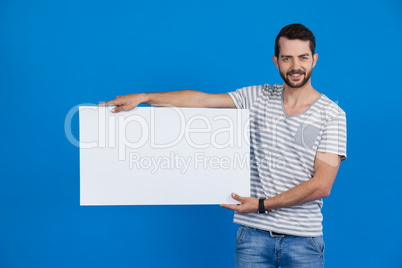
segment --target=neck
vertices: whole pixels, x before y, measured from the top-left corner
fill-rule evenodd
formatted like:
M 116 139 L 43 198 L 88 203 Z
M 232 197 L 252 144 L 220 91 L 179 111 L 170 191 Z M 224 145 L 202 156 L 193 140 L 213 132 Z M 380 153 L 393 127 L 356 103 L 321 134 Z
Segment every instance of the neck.
M 285 82 L 283 94 L 283 100 L 284 104 L 287 104 L 293 106 L 299 105 L 308 104 L 308 105 L 312 103 L 317 99 L 320 94 L 320 93 L 315 90 L 311 85 L 310 81 L 307 83 L 302 87 L 298 88 L 293 88 L 289 87 Z

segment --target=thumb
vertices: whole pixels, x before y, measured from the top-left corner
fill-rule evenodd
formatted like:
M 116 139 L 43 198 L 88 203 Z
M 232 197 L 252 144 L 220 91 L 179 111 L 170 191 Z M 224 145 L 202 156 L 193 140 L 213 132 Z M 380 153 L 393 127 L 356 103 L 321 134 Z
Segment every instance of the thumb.
M 115 106 L 112 110 L 113 113 L 115 113 L 119 112 L 123 110 L 125 110 L 124 105 L 120 105 L 122 106 Z
M 244 198 L 234 193 L 231 194 L 233 195 L 231 195 L 233 199 L 234 199 L 243 203 L 245 201 Z

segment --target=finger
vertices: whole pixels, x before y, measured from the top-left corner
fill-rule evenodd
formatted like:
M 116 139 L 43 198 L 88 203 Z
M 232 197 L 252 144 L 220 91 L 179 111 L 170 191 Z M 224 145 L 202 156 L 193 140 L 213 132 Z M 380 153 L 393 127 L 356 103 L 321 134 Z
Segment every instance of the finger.
M 111 110 L 114 114 L 115 113 L 126 110 L 124 105 L 120 105 L 122 106 L 116 106 Z
M 220 206 L 224 208 L 230 209 L 231 210 L 238 211 L 239 209 L 239 205 L 233 204 L 221 204 Z
M 112 100 L 110 101 L 106 101 L 108 102 L 101 103 L 96 106 L 101 107 L 102 107 L 114 105 L 118 105 L 117 101 L 116 100 Z
M 244 201 L 246 200 L 242 197 L 234 193 L 231 194 L 233 195 L 231 195 L 233 199 L 234 199 L 241 202 L 242 203 L 246 202 Z

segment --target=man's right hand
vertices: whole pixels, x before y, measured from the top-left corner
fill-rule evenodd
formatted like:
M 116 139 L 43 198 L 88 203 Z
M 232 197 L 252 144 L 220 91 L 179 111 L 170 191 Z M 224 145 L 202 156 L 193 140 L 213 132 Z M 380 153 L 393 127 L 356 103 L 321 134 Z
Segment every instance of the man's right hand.
M 142 93 L 138 94 L 130 94 L 126 95 L 118 96 L 113 100 L 108 101 L 97 105 L 98 107 L 102 107 L 114 105 L 115 106 L 111 111 L 115 113 L 117 112 L 124 111 L 128 111 L 133 109 L 139 105 L 140 103 L 144 103 L 148 101 L 147 100 L 146 94 Z

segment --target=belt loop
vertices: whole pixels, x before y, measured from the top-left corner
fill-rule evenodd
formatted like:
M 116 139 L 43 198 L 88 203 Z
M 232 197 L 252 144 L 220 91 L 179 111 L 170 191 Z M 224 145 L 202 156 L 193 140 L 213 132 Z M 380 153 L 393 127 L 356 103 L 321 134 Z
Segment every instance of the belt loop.
M 285 235 L 283 234 L 273 233 L 275 232 L 270 231 L 269 232 L 272 238 L 273 237 L 285 237 Z

